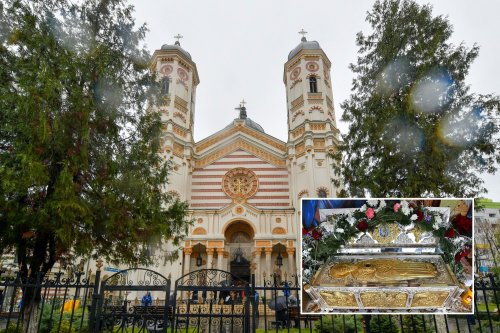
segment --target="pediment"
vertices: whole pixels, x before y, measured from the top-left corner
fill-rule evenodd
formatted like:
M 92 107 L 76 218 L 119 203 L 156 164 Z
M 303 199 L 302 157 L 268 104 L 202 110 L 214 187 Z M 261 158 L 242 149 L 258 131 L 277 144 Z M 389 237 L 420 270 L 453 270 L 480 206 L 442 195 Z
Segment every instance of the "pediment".
M 248 127 L 243 124 L 235 124 L 232 126 L 224 129 L 202 140 L 195 144 L 195 153 L 202 154 L 213 149 L 213 148 L 222 144 L 229 139 L 233 137 L 245 137 L 254 142 L 284 155 L 286 151 L 286 143 L 274 137 L 256 130 Z
M 214 143 L 210 149 L 206 149 L 204 153 L 197 156 L 194 163 L 195 168 L 202 168 L 212 163 L 237 150 L 242 150 L 272 164 L 277 167 L 286 167 L 286 158 L 284 150 L 274 150 L 262 144 L 257 140 L 252 140 L 252 137 L 245 136 L 240 133 L 235 132 L 231 138 Z

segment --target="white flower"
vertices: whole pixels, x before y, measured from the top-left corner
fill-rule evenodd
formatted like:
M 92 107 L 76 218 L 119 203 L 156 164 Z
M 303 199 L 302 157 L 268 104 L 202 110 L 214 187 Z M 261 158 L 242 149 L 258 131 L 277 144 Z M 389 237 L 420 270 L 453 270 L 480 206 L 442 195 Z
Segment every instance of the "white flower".
M 418 216 L 415 214 L 413 214 L 410 218 L 410 220 L 414 221 L 417 220 Z
M 377 207 L 378 203 L 378 200 L 369 200 L 368 199 L 367 204 L 370 206 L 374 208 Z
M 375 212 L 378 212 L 382 210 L 386 207 L 386 202 L 384 200 L 380 200 L 379 205 L 379 206 L 376 210 L 375 208 Z
M 434 223 L 433 225 L 433 229 L 436 230 L 438 230 L 440 227 L 439 223 Z
M 366 211 L 367 207 L 367 205 L 365 204 L 359 209 L 362 211 Z
M 440 214 L 437 214 L 435 217 L 435 222 L 439 225 L 440 225 L 444 222 L 443 221 Z
M 410 215 L 411 211 L 410 206 L 409 208 L 409 203 L 406 201 L 401 201 L 401 205 L 400 209 L 405 216 L 406 214 L 406 216 Z
M 335 231 L 338 233 L 344 233 L 344 229 L 342 228 L 337 228 Z
M 322 226 L 324 230 L 328 233 L 332 233 L 334 230 L 334 224 L 332 223 L 326 222 L 325 224 L 324 222 Z
M 355 218 L 351 216 L 348 219 L 347 217 L 347 222 L 351 225 L 349 226 L 354 226 L 354 223 L 355 225 L 357 221 L 356 218 Z

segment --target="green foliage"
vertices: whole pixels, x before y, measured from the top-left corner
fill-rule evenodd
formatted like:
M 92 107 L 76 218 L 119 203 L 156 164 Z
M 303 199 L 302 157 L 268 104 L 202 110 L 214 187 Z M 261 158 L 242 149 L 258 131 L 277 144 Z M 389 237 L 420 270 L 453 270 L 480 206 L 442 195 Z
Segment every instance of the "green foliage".
M 322 323 L 320 320 L 316 320 L 314 326 L 314 332 L 323 333 L 357 333 L 355 329 L 354 320 L 354 316 L 332 315 L 323 315 L 322 318 Z M 357 327 L 359 332 L 361 332 L 361 323 L 358 318 Z
M 370 333 L 399 333 L 398 324 L 397 326 L 398 320 L 397 316 L 381 315 L 372 316 L 370 327 Z M 406 318 L 411 316 L 405 316 Z
M 495 161 L 500 162 L 498 130 L 494 117 L 498 117 L 500 101 L 497 96 L 472 94 L 465 81 L 473 60 L 478 56 L 479 48 L 476 44 L 468 49 L 464 44 L 454 45 L 449 41 L 453 28 L 446 17 L 432 15 L 431 5 L 419 5 L 411 0 L 378 0 L 368 14 L 366 20 L 371 26 L 371 34 L 357 33 L 356 43 L 359 47 L 359 56 L 356 64 L 351 64 L 351 69 L 355 74 L 350 98 L 342 103 L 343 114 L 342 120 L 351 124 L 335 157 L 339 161 L 336 171 L 345 184 L 344 196 L 405 197 L 445 196 L 472 197 L 485 191 L 479 172 L 496 172 Z
M 43 308 L 42 314 L 40 322 L 40 332 L 62 332 L 66 333 L 75 332 L 84 332 L 88 330 L 88 319 L 89 313 L 86 311 L 82 322 L 83 308 L 79 308 L 78 310 L 74 311 L 73 316 L 71 311 L 62 312 L 62 318 L 61 315 L 62 307 L 56 307 L 52 313 L 52 307 L 50 304 L 46 304 Z
M 6 0 L 0 10 L 0 142 L 0 249 L 15 249 L 25 272 L 48 271 L 56 261 L 69 257 L 93 254 L 113 262 L 119 261 L 126 264 L 147 264 L 149 259 L 144 246 L 167 238 L 177 245 L 187 230 L 188 222 L 185 203 L 173 200 L 165 191 L 170 167 L 159 154 L 162 126 L 159 113 L 152 108 L 158 100 L 159 87 L 147 68 L 150 56 L 141 45 L 146 30 L 144 26 L 135 27 L 132 8 L 120 0 L 98 1 L 48 1 Z

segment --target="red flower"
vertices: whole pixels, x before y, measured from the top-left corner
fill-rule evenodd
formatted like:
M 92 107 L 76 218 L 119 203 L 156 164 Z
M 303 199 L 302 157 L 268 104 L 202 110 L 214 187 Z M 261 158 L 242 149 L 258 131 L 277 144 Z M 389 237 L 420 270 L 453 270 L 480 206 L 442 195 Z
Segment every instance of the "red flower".
M 417 217 L 417 221 L 419 222 L 423 220 L 424 218 L 424 213 L 421 211 L 417 211 L 416 213 Z
M 358 230 L 363 232 L 367 230 L 368 228 L 368 223 L 364 220 L 363 219 L 359 221 L 356 227 L 357 227 Z
M 458 215 L 453 219 L 452 223 L 459 233 L 465 235 L 471 235 L 472 233 L 472 220 L 462 215 Z
M 467 247 L 462 250 L 456 253 L 455 256 L 455 260 L 457 263 L 460 262 L 461 259 L 468 256 L 470 253 L 470 248 L 467 248 Z
M 309 233 L 309 231 L 304 228 L 302 228 L 302 235 L 305 235 Z
M 365 213 L 368 219 L 372 219 L 375 215 L 375 212 L 373 208 L 369 208 L 365 211 L 367 212 Z
M 445 232 L 444 236 L 448 238 L 454 238 L 456 235 L 455 229 L 451 228 L 449 229 Z
M 312 237 L 316 240 L 317 240 L 321 239 L 321 235 L 322 236 L 320 232 L 316 229 L 315 228 L 312 232 Z

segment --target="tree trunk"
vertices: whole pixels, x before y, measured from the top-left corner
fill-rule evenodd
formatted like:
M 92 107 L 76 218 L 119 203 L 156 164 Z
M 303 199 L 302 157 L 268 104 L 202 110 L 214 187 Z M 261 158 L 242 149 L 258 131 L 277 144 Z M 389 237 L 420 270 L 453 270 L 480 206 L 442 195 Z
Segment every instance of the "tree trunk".
M 39 301 L 35 301 L 29 300 L 28 304 L 22 306 L 23 326 L 23 333 L 36 333 L 37 331 L 39 320 L 40 320 L 39 315 Z

